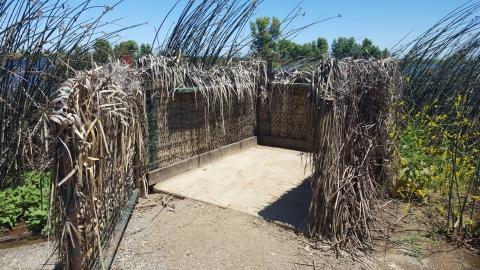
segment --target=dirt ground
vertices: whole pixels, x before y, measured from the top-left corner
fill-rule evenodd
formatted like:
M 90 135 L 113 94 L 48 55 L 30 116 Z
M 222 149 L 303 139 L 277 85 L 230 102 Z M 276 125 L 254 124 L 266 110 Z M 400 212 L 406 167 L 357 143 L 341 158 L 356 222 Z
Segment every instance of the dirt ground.
M 412 229 L 411 224 L 420 224 L 413 219 L 419 218 L 418 214 L 407 215 L 398 221 L 398 225 L 388 237 L 394 241 L 377 241 L 377 252 L 370 257 L 361 257 L 363 262 L 353 261 L 347 253 L 341 253 L 338 259 L 328 245 L 315 246 L 302 232 L 282 227 L 258 217 L 210 204 L 190 199 L 177 199 L 161 194 L 153 194 L 146 200 L 142 199 L 133 214 L 113 262 L 112 269 L 295 269 L 480 269 L 480 257 L 474 252 L 442 240 L 440 236 L 436 240 L 426 239 L 420 225 Z M 393 215 L 402 217 L 402 205 L 398 201 L 387 204 L 388 211 Z
M 152 194 L 146 199 L 142 198 L 133 213 L 113 262 L 111 269 L 409 269 L 480 269 L 480 257 L 476 252 L 450 242 L 440 235 L 427 238 L 430 219 L 424 209 L 412 207 L 410 212 L 403 212 L 404 203 L 396 201 L 386 201 L 385 216 L 395 227 L 390 228 L 388 237 L 376 240 L 376 253 L 368 257 L 360 257 L 364 262 L 353 261 L 349 255 L 342 252 L 338 258 L 327 245 L 321 244 L 317 247 L 300 231 L 296 231 L 245 213 L 190 199 L 179 199 L 163 194 Z M 54 269 L 56 258 L 49 255 L 53 252 L 52 245 L 44 243 L 0 250 L 0 269 Z
M 150 196 L 145 204 L 159 203 L 154 207 L 135 210 L 122 240 L 111 269 L 153 269 L 157 268 L 176 269 L 312 269 L 314 260 L 318 269 L 324 269 L 330 267 L 337 269 L 360 269 L 360 264 L 352 263 L 349 259 L 343 258 L 336 259 L 331 252 L 322 249 L 316 250 L 311 247 L 306 238 L 301 235 L 254 216 L 237 211 L 189 199 L 173 199 L 164 209 L 162 205 L 164 195 L 156 194 Z
M 446 217 L 440 213 L 436 207 L 431 207 L 420 202 L 413 201 L 409 203 L 398 200 L 389 200 L 383 202 L 382 212 L 381 216 L 386 222 L 381 223 L 381 227 L 386 233 L 388 230 L 388 234 L 385 238 L 389 241 L 377 241 L 376 244 L 378 251 L 377 256 L 385 256 L 385 260 L 393 263 L 402 269 L 406 269 L 411 268 L 409 260 L 402 260 L 407 257 L 413 258 L 421 264 L 416 269 L 480 269 L 480 247 L 479 243 L 473 243 L 462 241 L 459 236 L 457 239 L 452 239 L 452 235 L 445 235 L 437 233 L 440 227 L 444 226 Z

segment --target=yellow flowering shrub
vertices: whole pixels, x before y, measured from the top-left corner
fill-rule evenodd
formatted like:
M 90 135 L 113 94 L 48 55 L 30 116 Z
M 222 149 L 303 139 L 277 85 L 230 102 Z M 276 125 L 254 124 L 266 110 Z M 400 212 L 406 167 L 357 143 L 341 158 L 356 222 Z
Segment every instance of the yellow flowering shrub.
M 478 122 L 472 121 L 462 115 L 461 107 L 468 97 L 458 95 L 454 102 L 455 113 L 449 115 L 442 113 L 441 107 L 435 104 L 431 106 L 425 106 L 420 112 L 413 109 L 404 108 L 405 101 L 394 103 L 397 123 L 395 130 L 389 133 L 392 140 L 398 141 L 398 148 L 394 154 L 399 157 L 399 163 L 395 169 L 398 173 L 397 183 L 392 194 L 410 199 L 417 198 L 427 203 L 433 192 L 440 197 L 446 208 L 442 206 L 438 208 L 442 215 L 445 211 L 449 217 L 456 217 L 461 220 L 460 215 L 465 212 L 464 202 L 461 198 L 467 198 L 467 200 L 480 200 L 480 194 L 470 192 L 478 187 L 472 187 L 473 179 L 477 173 L 479 158 L 480 127 Z M 474 222 L 471 218 L 465 218 L 464 227 L 471 226 Z M 449 204 L 445 205 L 446 200 Z

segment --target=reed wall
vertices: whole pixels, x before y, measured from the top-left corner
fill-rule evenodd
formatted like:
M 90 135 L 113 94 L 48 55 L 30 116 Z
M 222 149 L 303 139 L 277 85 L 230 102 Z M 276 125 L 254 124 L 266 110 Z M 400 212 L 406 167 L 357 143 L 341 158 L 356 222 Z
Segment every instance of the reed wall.
M 269 83 L 267 90 L 261 94 L 257 106 L 258 125 L 257 134 L 262 135 L 276 137 L 306 141 L 307 129 L 307 101 L 310 85 L 306 84 L 295 84 Z
M 227 99 L 215 104 L 208 104 L 208 99 L 200 92 L 185 92 L 177 93 L 172 96 L 161 96 L 158 89 L 153 89 L 148 94 L 147 110 L 149 131 L 149 169 L 151 170 L 164 167 L 189 158 L 218 148 L 254 136 L 256 123 L 255 118 L 255 103 L 254 99 L 239 96 L 234 92 Z

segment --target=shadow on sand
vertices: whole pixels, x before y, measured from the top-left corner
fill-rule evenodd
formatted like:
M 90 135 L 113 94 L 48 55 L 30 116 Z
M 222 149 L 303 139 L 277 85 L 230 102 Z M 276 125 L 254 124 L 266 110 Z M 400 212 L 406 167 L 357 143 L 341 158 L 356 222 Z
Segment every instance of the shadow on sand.
M 308 211 L 311 201 L 312 193 L 310 177 L 305 178 L 301 184 L 285 193 L 274 202 L 266 207 L 258 213 L 260 216 L 267 219 L 289 224 L 300 229 L 308 229 Z

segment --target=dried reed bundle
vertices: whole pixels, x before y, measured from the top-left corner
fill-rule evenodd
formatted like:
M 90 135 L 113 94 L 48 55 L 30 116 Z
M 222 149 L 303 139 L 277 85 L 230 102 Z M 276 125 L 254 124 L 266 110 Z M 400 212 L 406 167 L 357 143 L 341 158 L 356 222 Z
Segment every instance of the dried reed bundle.
M 58 219 L 60 253 L 63 257 L 64 266 L 71 267 L 75 260 L 82 259 L 73 255 L 74 247 L 84 255 L 83 267 L 87 269 L 97 268 L 103 261 L 102 251 L 106 248 L 133 188 L 140 185 L 134 174 L 134 166 L 142 171 L 143 165 L 140 161 L 143 155 L 145 130 L 144 125 L 144 97 L 141 76 L 136 70 L 115 61 L 108 65 L 88 71 L 78 71 L 75 76 L 64 83 L 55 94 L 51 104 L 56 109 L 47 115 L 52 125 L 52 131 L 59 140 L 59 149 L 52 172 L 52 203 L 57 212 L 50 215 L 50 223 Z
M 175 57 L 170 58 L 147 56 L 139 60 L 139 65 L 150 90 L 147 94 L 147 101 L 149 124 L 150 169 L 161 167 L 249 137 L 254 135 L 256 124 L 255 114 L 257 93 L 258 89 L 266 87 L 266 62 L 258 60 L 254 60 L 247 62 L 240 62 L 227 66 L 216 66 L 206 69 L 201 69 L 191 65 L 188 61 Z
M 162 95 L 168 94 L 173 96 L 178 89 L 189 87 L 194 88 L 203 93 L 211 92 L 214 99 L 220 98 L 221 94 L 236 87 L 239 94 L 253 95 L 252 88 L 258 85 L 266 87 L 266 65 L 265 61 L 254 59 L 247 61 L 242 61 L 229 65 L 218 65 L 208 68 L 198 68 L 190 64 L 186 58 L 176 57 L 156 57 L 151 55 L 147 55 L 139 59 L 139 67 L 146 78 L 154 83 L 154 88 L 165 91 Z
M 368 253 L 373 248 L 371 229 L 377 219 L 376 188 L 378 184 L 389 180 L 388 166 L 391 150 L 386 124 L 389 120 L 389 110 L 393 103 L 392 94 L 398 93 L 401 82 L 400 72 L 394 59 L 378 60 L 354 60 L 347 58 L 342 60 L 328 59 L 322 62 L 312 75 L 312 90 L 308 105 L 307 120 L 308 130 L 307 137 L 312 173 L 313 198 L 310 208 L 310 231 L 312 236 L 329 242 L 336 250 L 343 249 L 352 253 L 356 248 Z

